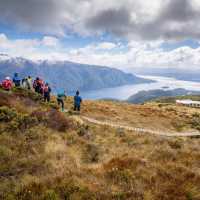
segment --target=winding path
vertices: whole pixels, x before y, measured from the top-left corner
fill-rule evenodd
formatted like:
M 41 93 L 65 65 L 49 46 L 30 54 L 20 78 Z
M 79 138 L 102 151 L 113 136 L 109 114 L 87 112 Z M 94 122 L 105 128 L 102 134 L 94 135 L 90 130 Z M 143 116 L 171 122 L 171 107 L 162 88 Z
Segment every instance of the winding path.
M 138 128 L 129 126 L 125 126 L 117 124 L 112 122 L 106 121 L 101 121 L 91 118 L 84 116 L 81 117 L 81 118 L 86 121 L 93 124 L 107 126 L 115 128 L 120 128 L 122 129 L 136 132 L 146 134 L 148 134 L 146 133 L 159 136 L 172 137 L 200 137 L 200 132 L 191 132 L 181 133 L 177 132 L 173 133 L 168 133 L 159 131 L 155 131 L 148 129 L 142 128 Z

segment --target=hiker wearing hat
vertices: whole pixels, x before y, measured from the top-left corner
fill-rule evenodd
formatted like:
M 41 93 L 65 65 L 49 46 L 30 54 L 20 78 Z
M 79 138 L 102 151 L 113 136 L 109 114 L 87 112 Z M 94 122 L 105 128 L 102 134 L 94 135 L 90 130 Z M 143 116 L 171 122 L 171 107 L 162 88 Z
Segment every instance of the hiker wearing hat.
M 79 97 L 79 91 L 77 91 L 75 96 L 74 97 L 74 111 L 80 111 L 81 107 L 82 99 L 80 95 Z
M 1 85 L 4 90 L 9 91 L 12 89 L 13 84 L 10 77 L 6 77 L 2 82 Z

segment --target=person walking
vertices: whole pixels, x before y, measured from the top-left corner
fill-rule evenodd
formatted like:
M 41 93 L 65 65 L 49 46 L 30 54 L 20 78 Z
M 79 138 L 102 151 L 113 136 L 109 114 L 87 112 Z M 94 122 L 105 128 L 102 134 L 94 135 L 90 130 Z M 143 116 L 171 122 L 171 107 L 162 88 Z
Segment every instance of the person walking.
M 46 102 L 50 102 L 50 98 L 51 88 L 50 88 L 48 83 L 46 83 L 43 89 L 44 101 Z
M 21 79 L 19 77 L 18 73 L 15 73 L 13 77 L 13 82 L 15 86 L 16 87 L 20 87 L 21 85 Z
M 81 107 L 82 100 L 81 96 L 78 95 L 80 94 L 79 91 L 77 91 L 75 96 L 74 97 L 74 111 L 80 111 Z
M 65 109 L 64 106 L 64 98 L 66 98 L 66 92 L 64 91 L 60 91 L 59 93 L 58 91 L 57 98 L 57 102 L 60 107 L 61 104 L 61 109 L 63 113 Z

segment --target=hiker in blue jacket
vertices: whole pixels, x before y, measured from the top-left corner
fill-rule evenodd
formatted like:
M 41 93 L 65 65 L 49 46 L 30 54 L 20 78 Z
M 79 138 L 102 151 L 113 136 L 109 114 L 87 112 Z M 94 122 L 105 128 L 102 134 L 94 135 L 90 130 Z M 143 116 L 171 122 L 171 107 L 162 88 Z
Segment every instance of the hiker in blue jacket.
M 20 87 L 21 83 L 21 79 L 19 77 L 18 73 L 15 73 L 13 78 L 13 82 L 15 85 L 15 87 Z
M 63 90 L 64 91 L 59 91 L 57 94 L 57 102 L 60 107 L 61 104 L 62 112 L 64 112 L 64 98 L 66 98 L 66 94 L 64 93 L 67 93 Z
M 79 91 L 77 91 L 75 96 L 74 97 L 74 111 L 80 111 L 81 107 L 82 99 L 79 95 Z

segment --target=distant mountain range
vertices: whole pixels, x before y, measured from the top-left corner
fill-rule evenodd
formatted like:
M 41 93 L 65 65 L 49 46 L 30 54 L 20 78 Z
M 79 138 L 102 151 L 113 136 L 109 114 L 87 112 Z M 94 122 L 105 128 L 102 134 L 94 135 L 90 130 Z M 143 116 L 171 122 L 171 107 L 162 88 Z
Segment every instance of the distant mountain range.
M 178 68 L 173 68 L 173 67 L 168 68 L 162 67 L 164 68 L 158 68 L 152 67 L 150 68 L 133 68 L 126 70 L 129 72 L 142 75 L 156 76 L 160 76 L 169 77 L 175 78 L 179 80 L 190 81 L 200 82 L 200 70 L 195 69 L 191 68 L 186 69 Z
M 186 90 L 185 89 L 177 88 L 179 89 L 169 90 L 156 89 L 158 90 L 141 91 L 139 92 L 134 95 L 130 96 L 127 101 L 130 103 L 139 104 L 144 103 L 148 101 L 149 101 L 162 97 L 172 97 L 186 95 L 200 95 L 200 90 L 199 92 Z
M 67 90 L 68 92 L 72 92 L 78 89 L 84 91 L 93 90 L 111 87 L 115 87 L 124 85 L 133 84 L 152 82 L 153 81 L 141 78 L 129 73 L 125 73 L 119 70 L 112 68 L 97 66 L 93 66 L 84 64 L 80 64 L 66 61 L 56 61 L 54 62 L 46 60 L 34 61 L 19 57 L 13 58 L 8 55 L 4 54 L 0 54 L 0 77 L 1 81 L 5 76 L 12 76 L 15 71 L 19 73 L 21 77 L 26 77 L 24 76 L 30 75 L 34 77 L 38 76 L 44 79 L 51 84 L 54 89 L 62 88 Z

